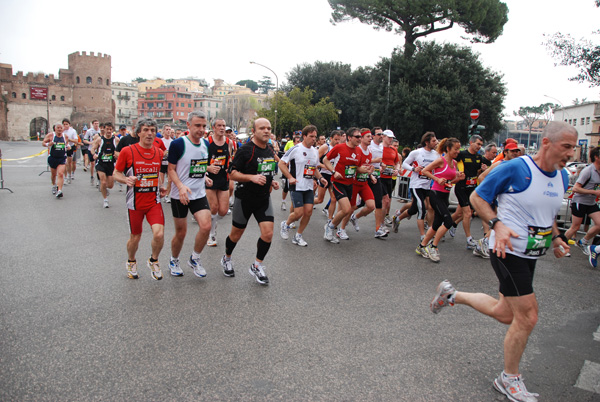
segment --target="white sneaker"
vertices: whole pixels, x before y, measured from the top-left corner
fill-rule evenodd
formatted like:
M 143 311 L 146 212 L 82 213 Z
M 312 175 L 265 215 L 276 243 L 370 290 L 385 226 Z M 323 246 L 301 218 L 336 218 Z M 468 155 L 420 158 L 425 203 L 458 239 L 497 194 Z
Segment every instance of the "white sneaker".
M 528 392 L 526 388 L 521 375 L 514 377 L 510 377 L 504 376 L 502 372 L 499 377 L 494 380 L 493 385 L 496 390 L 506 396 L 509 400 L 517 402 L 537 402 L 539 394 Z
M 292 222 L 289 226 L 290 229 L 296 229 L 296 222 Z
M 472 238 L 470 239 L 468 239 L 466 243 L 468 244 L 466 246 L 467 250 L 472 250 L 476 248 L 477 246 L 477 242 Z
M 431 246 L 427 246 L 429 254 L 429 257 L 431 261 L 436 262 L 436 263 L 440 261 L 440 257 L 438 248 L 436 247 Z
M 350 222 L 353 226 L 355 230 L 356 231 L 358 232 L 360 228 L 359 227 L 357 221 L 357 219 L 354 213 L 353 213 L 350 218 Z
M 448 231 L 451 237 L 453 238 L 455 237 L 457 228 L 453 226 L 448 230 L 450 231 Z
M 382 226 L 375 232 L 375 236 L 373 237 L 377 238 L 382 239 L 388 236 L 388 232 Z
M 282 211 L 286 211 L 287 209 L 285 201 L 282 201 L 281 205 L 281 209 Z
M 206 272 L 204 268 L 201 263 L 200 258 L 194 259 L 191 255 L 188 261 L 188 265 L 193 269 L 195 275 L 202 278 L 206 276 Z
M 303 239 L 302 234 L 298 234 L 297 232 L 292 239 L 292 243 L 302 247 L 306 247 L 307 246 L 307 242 Z
M 103 202 L 103 208 L 109 208 L 109 203 L 107 199 L 106 198 Z
M 229 208 L 226 214 L 227 215 L 231 215 L 232 211 L 230 208 Z
M 183 276 L 184 274 L 183 270 L 181 269 L 180 264 L 179 258 L 175 259 L 171 258 L 169 264 L 169 268 L 172 276 Z
M 289 236 L 289 227 L 286 223 L 285 221 L 282 221 L 280 225 L 280 235 L 282 239 L 287 240 L 288 240 Z
M 346 232 L 345 229 L 339 228 L 336 234 L 337 234 L 337 238 L 338 237 L 342 240 L 349 240 L 349 237 Z
M 210 235 L 208 240 L 207 242 L 207 246 L 210 247 L 216 247 L 217 245 L 217 243 L 216 236 L 212 235 Z

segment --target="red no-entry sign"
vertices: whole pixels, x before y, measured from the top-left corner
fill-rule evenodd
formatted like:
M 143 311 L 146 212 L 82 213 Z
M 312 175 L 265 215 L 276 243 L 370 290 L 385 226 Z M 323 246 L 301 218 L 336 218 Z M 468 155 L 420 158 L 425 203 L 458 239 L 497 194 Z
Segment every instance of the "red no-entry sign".
M 472 109 L 470 113 L 470 116 L 472 120 L 475 120 L 479 118 L 480 113 L 478 109 Z

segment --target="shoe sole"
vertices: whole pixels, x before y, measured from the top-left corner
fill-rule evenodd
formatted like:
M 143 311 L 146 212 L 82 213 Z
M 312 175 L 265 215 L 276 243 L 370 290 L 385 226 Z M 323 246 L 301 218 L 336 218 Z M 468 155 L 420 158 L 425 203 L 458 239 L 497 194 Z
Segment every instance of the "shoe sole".
M 174 271 L 170 269 L 170 272 L 171 276 L 175 276 L 176 277 L 185 275 L 183 271 L 178 272 L 174 272 Z
M 594 254 L 590 253 L 588 258 L 590 265 L 594 268 L 598 267 L 597 266 L 597 255 L 592 255 Z M 596 264 L 593 263 L 593 260 L 596 260 Z
M 130 273 L 127 273 L 128 278 L 133 279 L 138 279 L 139 277 L 140 276 L 136 275 L 135 276 Z
M 504 390 L 504 388 L 499 385 L 498 384 L 498 380 L 496 377 L 493 382 L 493 388 L 498 392 L 502 394 L 507 397 L 510 401 L 516 402 L 520 402 L 520 401 L 512 397 L 508 392 Z

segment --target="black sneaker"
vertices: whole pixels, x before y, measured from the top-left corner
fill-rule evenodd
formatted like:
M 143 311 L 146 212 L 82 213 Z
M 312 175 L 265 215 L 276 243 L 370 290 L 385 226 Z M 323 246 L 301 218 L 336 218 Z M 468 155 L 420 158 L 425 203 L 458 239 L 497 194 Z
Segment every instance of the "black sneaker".
M 263 285 L 267 285 L 269 284 L 269 280 L 265 272 L 264 271 L 264 265 L 263 267 L 261 263 L 258 267 L 253 263 L 250 268 L 249 271 L 255 278 L 258 283 Z

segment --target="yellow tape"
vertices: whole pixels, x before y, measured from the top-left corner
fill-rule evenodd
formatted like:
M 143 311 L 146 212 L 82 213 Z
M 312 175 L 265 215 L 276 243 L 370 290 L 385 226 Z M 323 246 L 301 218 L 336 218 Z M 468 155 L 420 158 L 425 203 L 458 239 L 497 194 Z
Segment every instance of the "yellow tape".
M 43 155 L 43 154 L 47 153 L 47 150 L 44 150 L 36 154 L 20 158 L 11 159 L 7 159 L 3 158 L 2 161 L 11 161 L 24 160 L 39 156 Z

